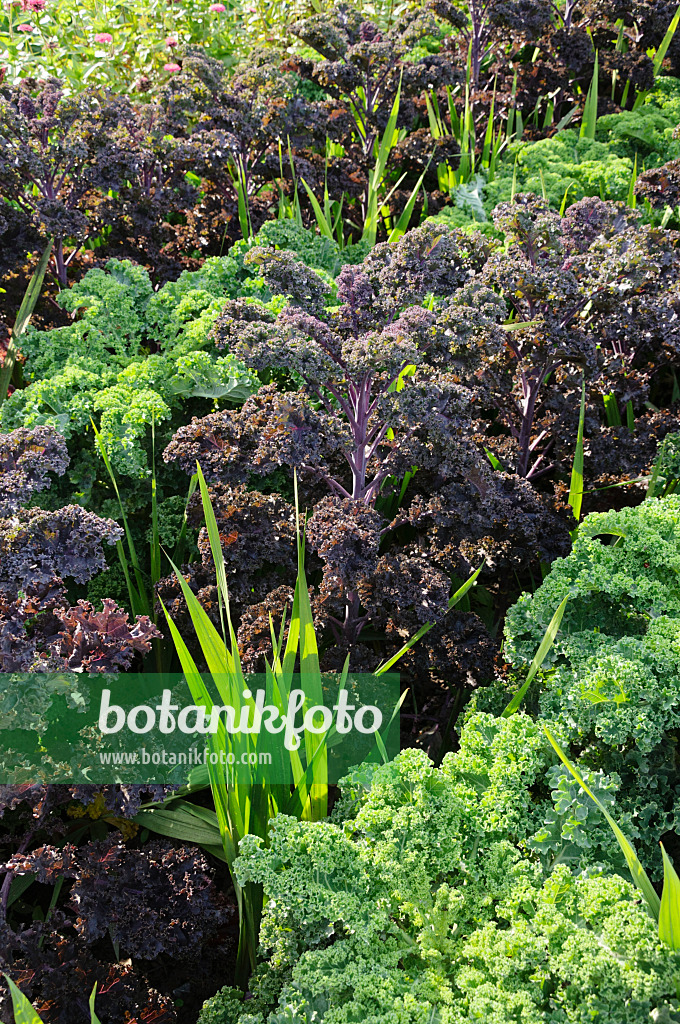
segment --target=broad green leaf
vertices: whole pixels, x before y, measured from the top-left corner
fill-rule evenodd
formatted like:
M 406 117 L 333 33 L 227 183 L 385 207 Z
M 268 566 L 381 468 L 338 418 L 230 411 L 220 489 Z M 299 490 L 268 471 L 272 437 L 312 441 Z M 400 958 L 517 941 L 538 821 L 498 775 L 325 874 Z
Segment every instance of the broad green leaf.
M 4 976 L 9 987 L 12 1000 L 14 1015 L 14 1024 L 43 1024 L 42 1020 L 31 1004 L 6 973 Z
M 221 838 L 216 814 L 212 812 L 214 820 L 207 820 L 197 813 L 200 809 L 189 803 L 177 801 L 170 809 L 160 809 L 140 810 L 134 818 L 135 822 L 157 833 L 185 842 L 198 844 L 221 845 Z

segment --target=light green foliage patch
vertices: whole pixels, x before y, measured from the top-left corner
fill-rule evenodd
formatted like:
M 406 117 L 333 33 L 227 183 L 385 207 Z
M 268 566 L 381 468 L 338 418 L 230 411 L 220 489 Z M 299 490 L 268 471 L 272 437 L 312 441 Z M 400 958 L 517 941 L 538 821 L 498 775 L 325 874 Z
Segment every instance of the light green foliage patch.
M 497 203 L 510 201 L 514 182 L 515 192 L 532 192 L 539 196 L 545 194 L 552 208 L 559 210 L 566 198 L 567 207 L 588 195 L 610 200 L 627 202 L 634 170 L 638 176 L 643 170 L 659 166 L 680 156 L 680 140 L 673 139 L 673 131 L 680 122 L 680 78 L 659 77 L 653 91 L 639 109 L 598 117 L 595 139 L 581 138 L 578 129 L 564 128 L 551 137 L 531 142 L 521 140 L 510 145 L 503 154 L 492 180 L 482 186 L 483 206 L 488 219 Z M 455 205 L 445 207 L 433 220 L 459 227 L 474 224 L 480 214 L 454 196 Z
M 517 823 L 515 804 L 523 788 L 525 808 L 549 756 L 536 724 L 521 713 L 508 720 L 475 713 L 462 731 L 460 752 L 447 755 L 438 770 L 420 750 L 406 750 L 388 765 L 359 768 L 342 783 L 343 795 L 331 821 L 307 823 L 282 815 L 273 820 L 269 846 L 254 836 L 244 838 L 236 868 L 240 881 L 260 882 L 269 898 L 261 931 L 262 964 L 251 983 L 253 998 L 241 1003 L 235 990 L 224 990 L 205 1005 L 198 1024 L 347 1024 L 358 1021 L 385 1024 L 463 1024 L 473 1020 L 502 1024 L 583 1024 L 597 1020 L 636 1024 L 671 1011 L 677 958 L 661 945 L 652 922 L 630 882 L 595 871 L 577 877 L 566 864 L 548 864 L 538 856 L 528 856 L 510 841 Z M 573 811 L 574 795 L 554 774 L 562 798 Z
M 0 414 L 0 428 L 5 431 L 48 423 L 69 439 L 82 439 L 94 417 L 116 472 L 141 479 L 150 473 L 148 443 L 152 425 L 169 424 L 187 402 L 204 399 L 217 403 L 242 403 L 260 384 L 234 356 L 218 356 L 210 337 L 214 322 L 227 300 L 240 297 L 248 301 L 262 301 L 276 314 L 285 303 L 285 297 L 272 295 L 261 276 L 244 261 L 255 244 L 291 250 L 318 270 L 334 295 L 333 277 L 351 253 L 341 254 L 336 242 L 321 237 L 291 221 L 267 222 L 255 240 L 236 242 L 227 256 L 208 258 L 198 271 L 185 272 L 155 292 L 146 269 L 128 261 L 111 259 L 104 269 L 93 269 L 69 289 L 58 294 L 59 304 L 75 318 L 73 324 L 47 331 L 29 329 L 22 341 L 28 387 L 16 390 L 4 404 Z
M 569 596 L 560 630 L 544 665 L 545 671 L 539 702 L 541 716 L 559 726 L 574 746 L 581 769 L 596 768 L 620 779 L 620 803 L 624 813 L 637 822 L 650 864 L 656 864 L 652 850 L 665 831 L 676 828 L 678 775 L 675 753 L 677 731 L 680 726 L 680 496 L 649 499 L 638 507 L 588 515 L 579 528 L 570 556 L 554 561 L 550 572 L 534 595 L 524 594 L 506 616 L 505 654 L 513 665 L 528 665 L 555 609 L 565 596 Z

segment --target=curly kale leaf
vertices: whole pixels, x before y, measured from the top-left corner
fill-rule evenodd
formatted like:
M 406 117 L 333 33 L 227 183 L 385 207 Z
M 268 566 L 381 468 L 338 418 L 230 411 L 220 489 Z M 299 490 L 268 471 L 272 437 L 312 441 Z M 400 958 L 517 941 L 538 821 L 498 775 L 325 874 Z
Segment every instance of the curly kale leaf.
M 104 569 L 106 564 L 102 548 L 104 541 L 112 545 L 122 538 L 123 531 L 114 521 L 101 518 L 77 505 L 72 505 L 53 511 L 37 509 L 21 510 L 13 516 L 0 520 L 0 589 L 4 594 L 16 596 L 18 591 L 48 584 L 56 577 L 70 577 L 82 583 Z
M 0 517 L 10 515 L 27 503 L 32 494 L 50 487 L 50 481 L 47 474 L 53 472 L 62 475 L 68 466 L 69 458 L 64 439 L 49 428 L 41 426 L 31 430 L 19 428 L 10 433 L 0 435 Z
M 449 754 L 438 770 L 420 750 L 405 750 L 391 763 L 357 771 L 341 785 L 345 795 L 331 822 L 302 822 L 280 815 L 273 820 L 269 848 L 253 835 L 243 841 L 236 869 L 240 881 L 261 883 L 269 897 L 261 929 L 261 965 L 250 984 L 252 997 L 239 1008 L 236 992 L 227 990 L 206 1005 L 200 1020 L 206 1024 L 277 1024 L 317 1020 L 322 1024 L 348 1024 L 352 1021 L 464 1024 L 475 1018 L 510 1024 L 518 1020 L 582 1024 L 597 1017 L 631 1023 L 672 1011 L 678 958 L 660 943 L 655 926 L 632 884 L 613 874 L 575 875 L 566 864 L 555 864 L 547 875 L 539 861 L 527 859 L 501 833 L 522 814 L 511 809 L 522 789 L 528 802 L 545 761 L 539 727 L 522 715 L 500 720 L 479 713 L 462 731 L 460 754 Z M 548 775 L 558 792 L 557 809 L 566 836 L 578 843 L 583 816 L 559 768 Z

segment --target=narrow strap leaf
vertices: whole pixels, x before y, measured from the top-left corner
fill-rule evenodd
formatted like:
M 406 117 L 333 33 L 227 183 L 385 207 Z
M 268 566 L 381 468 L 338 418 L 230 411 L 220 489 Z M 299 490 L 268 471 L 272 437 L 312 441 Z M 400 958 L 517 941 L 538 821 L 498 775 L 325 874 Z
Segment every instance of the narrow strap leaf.
M 594 801 L 605 817 L 615 835 L 626 860 L 633 881 L 644 897 L 649 913 L 655 921 L 659 921 L 660 905 L 660 900 L 651 882 L 634 849 L 614 819 L 602 803 L 586 784 L 580 774 L 561 749 L 547 727 L 543 725 L 544 730 L 549 741 L 562 762 L 587 795 Z
M 507 718 L 517 711 L 533 679 L 540 669 L 549 651 L 553 644 L 559 628 L 569 596 L 567 595 L 560 604 L 553 616 L 547 630 L 532 662 L 526 679 L 522 686 L 503 712 L 502 717 Z

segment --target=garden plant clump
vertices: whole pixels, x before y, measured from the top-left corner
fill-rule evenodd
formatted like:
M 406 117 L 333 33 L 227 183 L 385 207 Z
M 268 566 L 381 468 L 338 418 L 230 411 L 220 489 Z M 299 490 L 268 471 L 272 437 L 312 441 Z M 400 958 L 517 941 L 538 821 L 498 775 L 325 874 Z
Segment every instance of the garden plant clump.
M 680 771 L 680 150 L 680 8 L 669 0 L 381 0 L 177 1 L 170 5 L 63 0 L 7 0 L 0 11 L 0 1021 L 4 1024 L 440 1024 L 671 1024 L 680 1020 Z M 154 773 L 151 731 L 172 721 L 173 774 Z M 100 761 L 105 739 L 129 731 L 147 760 Z M 119 729 L 84 726 L 102 688 Z M 352 728 L 369 739 L 361 754 L 342 762 Z M 144 688 L 161 679 L 158 707 Z M 358 728 L 368 707 L 376 728 Z M 59 730 L 78 722 L 67 744 Z

